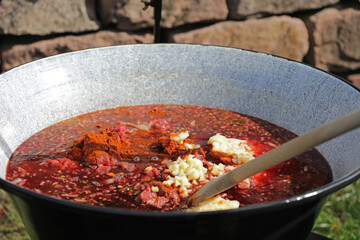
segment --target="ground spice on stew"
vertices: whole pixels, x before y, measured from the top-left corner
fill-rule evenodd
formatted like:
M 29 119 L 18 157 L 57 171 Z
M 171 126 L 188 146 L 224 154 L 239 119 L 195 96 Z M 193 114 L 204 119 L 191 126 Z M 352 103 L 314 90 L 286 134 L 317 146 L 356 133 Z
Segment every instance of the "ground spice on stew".
M 98 161 L 102 162 L 115 158 L 119 160 L 133 159 L 133 151 L 126 149 L 131 145 L 130 141 L 125 140 L 126 138 L 124 131 L 117 130 L 125 127 L 118 126 L 118 128 L 107 129 L 99 133 L 94 133 L 92 132 L 86 133 L 84 137 L 76 140 L 71 148 L 67 154 L 72 157 L 72 159 L 79 161 L 84 161 L 95 165 Z
M 177 142 L 169 137 L 161 137 L 158 141 L 159 145 L 164 149 L 164 152 L 170 155 L 178 155 L 182 152 L 186 151 L 186 149 L 184 145 Z

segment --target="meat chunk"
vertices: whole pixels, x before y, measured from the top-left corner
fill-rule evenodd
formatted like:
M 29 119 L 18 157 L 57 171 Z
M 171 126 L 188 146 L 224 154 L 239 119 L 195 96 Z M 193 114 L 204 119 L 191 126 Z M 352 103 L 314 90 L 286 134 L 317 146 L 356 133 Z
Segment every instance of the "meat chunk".
M 150 128 L 157 130 L 163 131 L 164 132 L 170 129 L 171 126 L 166 120 L 162 119 L 156 119 L 152 121 Z
M 92 151 L 92 153 L 88 155 L 86 161 L 91 164 L 95 164 L 99 166 L 102 165 L 106 165 L 106 166 L 110 165 L 111 161 L 110 163 L 111 158 L 107 152 L 103 151 L 95 150 L 96 151 Z
M 155 192 L 154 192 L 152 187 L 149 187 L 140 193 L 139 197 L 140 201 L 150 206 L 154 207 L 158 209 L 161 209 L 169 200 L 168 198 L 161 196 L 157 196 L 159 195 Z
M 46 159 L 45 164 L 49 165 L 50 166 L 57 166 L 61 169 L 59 170 L 64 170 L 68 168 L 70 169 L 74 169 L 78 167 L 78 165 L 73 161 L 67 158 L 59 158 L 55 159 Z

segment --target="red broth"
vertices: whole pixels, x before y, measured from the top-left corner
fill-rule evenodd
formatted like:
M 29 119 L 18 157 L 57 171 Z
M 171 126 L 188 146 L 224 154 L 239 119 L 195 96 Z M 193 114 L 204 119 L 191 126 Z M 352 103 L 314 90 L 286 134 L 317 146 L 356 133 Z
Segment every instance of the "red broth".
M 21 144 L 10 158 L 6 178 L 14 183 L 42 194 L 86 204 L 126 209 L 150 211 L 174 211 L 186 209 L 188 197 L 209 180 L 208 174 L 206 181 L 201 181 L 191 185 L 188 196 L 183 196 L 179 191 L 179 187 L 164 184 L 171 174 L 167 168 L 170 161 L 192 154 L 201 160 L 206 169 L 213 164 L 219 164 L 221 160 L 210 153 L 212 148 L 208 143 L 209 138 L 217 133 L 227 137 L 245 140 L 252 150 L 254 158 L 295 137 L 293 133 L 261 119 L 230 111 L 206 107 L 183 105 L 146 105 L 138 106 L 121 107 L 89 113 L 57 123 L 37 133 Z M 329 165 L 318 151 L 312 150 L 258 174 L 230 189 L 223 194 L 227 199 L 240 201 L 239 207 L 282 199 L 314 189 L 332 181 L 332 174 Z M 196 144 L 196 149 L 183 149 L 175 148 L 171 151 L 162 144 L 169 139 L 170 134 L 188 131 L 190 144 Z M 115 136 L 118 146 L 100 144 L 104 136 L 110 143 L 109 138 Z M 95 139 L 98 143 L 94 144 Z

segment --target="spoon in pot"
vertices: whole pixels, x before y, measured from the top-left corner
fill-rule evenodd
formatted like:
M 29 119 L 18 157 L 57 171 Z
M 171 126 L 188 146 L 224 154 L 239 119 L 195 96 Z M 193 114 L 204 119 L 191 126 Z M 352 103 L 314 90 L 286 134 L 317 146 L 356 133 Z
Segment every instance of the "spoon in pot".
M 201 202 L 226 190 L 234 186 L 247 178 L 300 154 L 309 149 L 356 128 L 360 126 L 360 109 L 347 115 L 325 124 L 303 135 L 297 137 L 270 151 L 234 169 L 227 173 L 212 180 L 206 184 L 190 197 L 189 202 L 190 205 L 195 206 Z

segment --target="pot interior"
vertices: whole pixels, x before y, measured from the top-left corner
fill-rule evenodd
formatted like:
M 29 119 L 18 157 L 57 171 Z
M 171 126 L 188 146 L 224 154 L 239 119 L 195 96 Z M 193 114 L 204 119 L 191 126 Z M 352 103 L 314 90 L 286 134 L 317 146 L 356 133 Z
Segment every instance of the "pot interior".
M 50 57 L 21 66 L 0 75 L 0 114 L 0 177 L 4 180 L 8 160 L 14 150 L 31 135 L 56 122 L 88 112 L 125 105 L 160 104 L 188 104 L 222 108 L 255 116 L 276 124 L 298 134 L 302 134 L 328 121 L 360 108 L 360 95 L 358 90 L 335 77 L 324 72 L 296 62 L 270 55 L 237 49 L 209 46 L 171 44 L 161 45 L 132 45 L 92 49 Z M 334 181 L 339 181 L 349 175 L 359 175 L 360 162 L 358 161 L 360 136 L 360 130 L 356 130 L 322 145 L 317 148 L 327 159 L 333 171 Z

